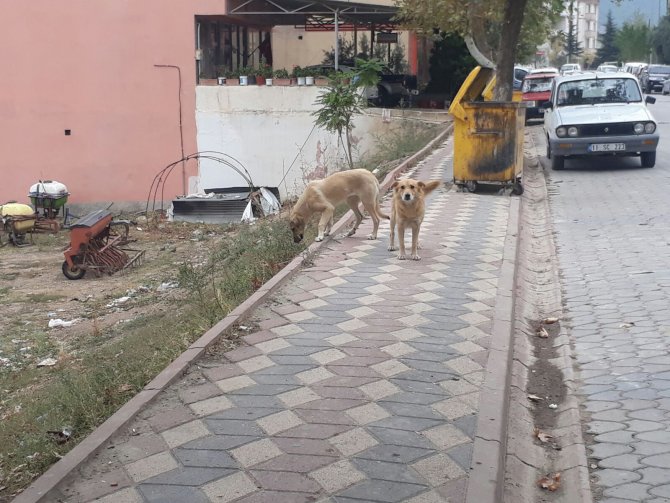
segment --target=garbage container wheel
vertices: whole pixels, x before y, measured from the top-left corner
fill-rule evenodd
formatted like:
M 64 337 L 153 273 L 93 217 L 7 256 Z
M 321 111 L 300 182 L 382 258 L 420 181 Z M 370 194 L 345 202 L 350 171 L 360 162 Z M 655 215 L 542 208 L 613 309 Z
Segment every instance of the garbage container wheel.
M 515 181 L 512 186 L 511 195 L 518 195 L 518 196 L 523 194 L 524 190 L 523 186 L 520 181 Z
M 477 181 L 472 180 L 466 182 L 465 185 L 466 190 L 471 193 L 475 193 L 478 189 L 478 185 Z

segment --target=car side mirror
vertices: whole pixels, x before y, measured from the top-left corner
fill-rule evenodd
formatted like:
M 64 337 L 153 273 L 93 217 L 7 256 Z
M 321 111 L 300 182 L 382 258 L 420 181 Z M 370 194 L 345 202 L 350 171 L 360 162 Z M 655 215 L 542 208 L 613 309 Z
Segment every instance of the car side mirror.
M 645 101 L 645 103 L 650 104 L 655 104 L 656 100 L 656 98 L 651 96 L 646 96 Z
M 553 105 L 551 101 L 546 101 L 541 104 L 540 108 L 544 110 L 548 110 L 553 108 Z

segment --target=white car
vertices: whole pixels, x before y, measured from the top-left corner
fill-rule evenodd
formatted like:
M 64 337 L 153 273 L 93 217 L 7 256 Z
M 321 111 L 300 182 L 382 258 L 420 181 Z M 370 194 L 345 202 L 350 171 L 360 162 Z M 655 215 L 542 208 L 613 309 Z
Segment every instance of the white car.
M 619 67 L 612 65 L 607 65 L 603 64 L 598 66 L 596 71 L 601 72 L 610 73 L 614 73 L 619 71 Z
M 579 64 L 573 63 L 567 63 L 563 65 L 562 65 L 560 69 L 560 74 L 563 75 L 569 75 L 574 73 L 581 72 L 581 67 Z
M 640 156 L 643 167 L 654 167 L 656 158 L 656 150 L 659 139 L 656 121 L 647 107 L 647 103 L 655 103 L 655 98 L 648 96 L 644 101 L 639 83 L 635 77 L 626 73 L 611 73 L 590 72 L 557 77 L 552 86 L 551 100 L 545 104 L 544 127 L 547 140 L 547 156 L 551 161 L 553 170 L 563 169 L 565 158 L 600 155 Z

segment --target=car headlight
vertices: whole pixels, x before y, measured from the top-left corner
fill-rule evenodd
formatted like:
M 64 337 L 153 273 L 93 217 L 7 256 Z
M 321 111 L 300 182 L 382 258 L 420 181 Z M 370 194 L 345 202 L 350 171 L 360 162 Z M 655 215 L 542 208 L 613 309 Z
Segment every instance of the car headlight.
M 562 126 L 556 129 L 556 135 L 561 138 L 566 136 L 567 132 L 566 128 Z
M 578 128 L 573 126 L 568 128 L 567 132 L 569 137 L 574 137 L 578 136 Z
M 641 134 L 644 132 L 645 126 L 643 123 L 638 123 L 634 124 L 634 133 L 637 134 Z
M 656 124 L 652 122 L 649 122 L 644 125 L 644 132 L 648 134 L 650 134 L 654 132 L 656 128 Z

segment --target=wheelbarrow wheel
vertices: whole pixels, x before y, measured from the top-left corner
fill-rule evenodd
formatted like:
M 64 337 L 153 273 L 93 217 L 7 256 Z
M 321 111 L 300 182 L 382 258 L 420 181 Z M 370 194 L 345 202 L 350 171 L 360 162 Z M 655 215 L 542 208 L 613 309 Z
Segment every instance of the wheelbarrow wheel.
M 76 265 L 70 266 L 67 261 L 64 261 L 62 265 L 62 271 L 66 278 L 70 280 L 76 280 L 80 279 L 84 276 L 86 271 Z

